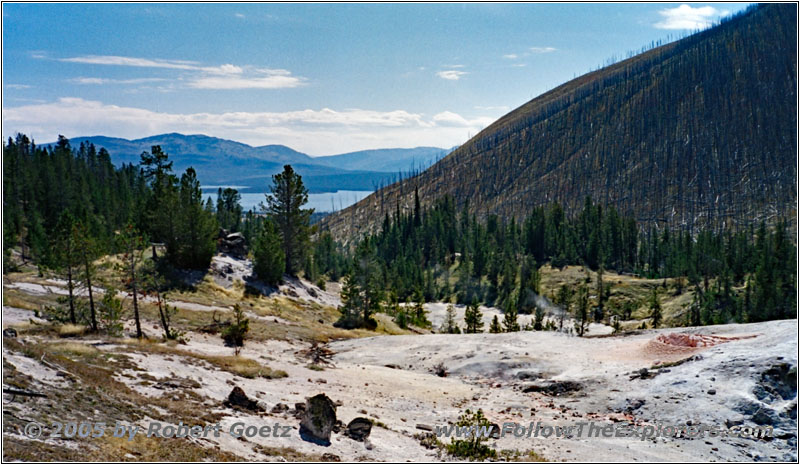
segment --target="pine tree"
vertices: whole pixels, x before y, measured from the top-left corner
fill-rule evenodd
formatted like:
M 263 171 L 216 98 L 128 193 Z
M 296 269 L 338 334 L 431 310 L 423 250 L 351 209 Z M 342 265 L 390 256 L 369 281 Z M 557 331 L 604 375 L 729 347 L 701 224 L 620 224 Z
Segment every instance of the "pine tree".
M 230 346 L 234 348 L 234 353 L 237 357 L 244 345 L 244 342 L 249 331 L 249 319 L 245 318 L 243 310 L 241 308 L 240 304 L 235 304 L 233 309 L 234 321 L 222 331 L 221 335 L 226 345 Z
M 216 248 L 215 240 L 218 230 L 216 219 L 204 207 L 200 185 L 194 169 L 190 167 L 181 177 L 179 193 L 179 215 L 176 239 L 176 249 L 172 254 L 174 258 L 174 262 L 177 266 L 193 269 L 207 269 Z
M 334 326 L 350 329 L 361 327 L 373 329 L 378 325 L 371 316 L 375 312 L 380 311 L 384 298 L 383 285 L 380 281 L 380 268 L 376 258 L 374 249 L 368 240 L 363 240 L 358 246 L 354 256 L 351 271 L 345 279 L 345 283 L 342 292 L 342 306 L 340 310 L 342 314 Z
M 123 280 L 123 285 L 131 291 L 132 299 L 137 338 L 141 339 L 143 335 L 141 327 L 138 299 L 141 278 L 138 268 L 143 260 L 144 251 L 147 241 L 133 225 L 129 223 L 126 227 L 121 230 L 117 238 L 119 246 L 122 251 L 122 262 L 121 269 Z
M 520 330 L 520 326 L 518 322 L 518 313 L 516 308 L 510 299 L 505 309 L 503 325 L 505 332 L 516 332 Z
M 563 331 L 563 325 L 565 317 L 567 314 L 571 313 L 571 307 L 573 296 L 572 290 L 564 283 L 560 288 L 554 299 L 554 303 L 560 308 L 559 317 L 559 331 Z
M 540 332 L 543 328 L 543 323 L 545 312 L 541 305 L 535 303 L 534 318 L 534 324 L 533 329 Z
M 589 322 L 589 290 L 585 284 L 579 287 L 575 297 L 575 330 L 580 338 L 584 335 Z
M 476 298 L 473 298 L 472 302 L 466 307 L 464 319 L 466 328 L 464 332 L 467 333 L 476 333 L 483 332 L 483 326 L 482 313 L 479 308 L 480 304 Z
M 68 212 L 64 212 L 59 219 L 54 238 L 51 265 L 58 273 L 64 277 L 67 283 L 69 314 L 70 322 L 76 325 L 77 321 L 75 306 L 75 298 L 74 291 L 78 274 L 78 270 L 81 263 L 73 229 L 76 223 L 74 217 Z
M 654 288 L 650 300 L 650 315 L 652 322 L 653 328 L 657 328 L 662 321 L 662 311 L 657 289 Z
M 254 271 L 258 278 L 267 283 L 274 286 L 279 284 L 282 281 L 285 270 L 285 253 L 282 246 L 280 237 L 272 221 L 265 221 L 261 230 L 254 242 L 252 248 L 254 267 Z
M 498 318 L 497 315 L 494 315 L 490 325 L 489 332 L 494 334 L 503 332 L 503 328 L 501 326 Z
M 440 332 L 450 334 L 460 334 L 461 331 L 456 321 L 456 311 L 453 305 L 451 303 L 447 306 L 445 319 L 440 329 Z
M 96 332 L 98 327 L 94 296 L 93 282 L 96 276 L 96 269 L 93 262 L 99 254 L 96 242 L 89 234 L 87 228 L 79 221 L 73 224 L 72 233 L 72 241 L 75 245 L 81 268 L 82 266 L 81 278 L 84 286 L 88 293 L 90 312 L 90 322 L 92 330 Z
M 280 235 L 285 255 L 286 273 L 293 275 L 302 268 L 310 233 L 310 219 L 313 209 L 302 209 L 308 200 L 308 190 L 304 187 L 301 176 L 294 172 L 291 165 L 285 165 L 283 172 L 273 176 L 273 184 L 271 188 L 271 194 L 266 195 L 268 217 L 274 221 Z

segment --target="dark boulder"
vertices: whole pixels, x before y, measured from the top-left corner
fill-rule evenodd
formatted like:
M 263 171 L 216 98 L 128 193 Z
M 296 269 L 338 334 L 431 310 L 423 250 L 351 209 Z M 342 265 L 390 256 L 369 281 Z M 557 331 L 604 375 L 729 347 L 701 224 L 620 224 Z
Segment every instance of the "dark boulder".
M 304 440 L 323 445 L 330 445 L 330 436 L 336 422 L 336 407 L 329 397 L 324 394 L 319 394 L 306 400 L 305 410 L 302 417 L 300 427 L 300 435 Z
M 260 412 L 264 410 L 258 403 L 256 400 L 251 399 L 247 396 L 242 388 L 235 386 L 224 403 L 225 406 L 233 408 L 239 408 L 252 411 Z
M 370 436 L 373 422 L 370 419 L 362 417 L 357 417 L 348 424 L 345 433 L 345 435 L 357 441 L 363 441 Z

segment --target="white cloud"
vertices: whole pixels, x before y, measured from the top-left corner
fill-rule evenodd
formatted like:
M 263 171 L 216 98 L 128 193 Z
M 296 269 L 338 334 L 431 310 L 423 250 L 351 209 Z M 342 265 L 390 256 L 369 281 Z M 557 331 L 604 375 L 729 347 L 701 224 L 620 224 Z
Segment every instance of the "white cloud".
M 30 85 L 20 84 L 4 84 L 4 87 L 11 89 L 18 89 L 18 90 L 31 88 L 31 86 Z
M 240 13 L 235 13 L 235 17 L 242 19 L 244 19 L 246 16 L 244 14 Z
M 58 61 L 66 62 L 99 65 L 137 67 L 169 69 L 184 71 L 189 75 L 185 80 L 190 88 L 203 89 L 272 89 L 297 87 L 305 83 L 305 78 L 293 76 L 290 71 L 281 69 L 258 68 L 253 66 L 239 66 L 231 64 L 225 64 L 218 66 L 204 66 L 197 62 L 192 61 L 155 59 L 109 55 L 86 55 L 76 57 L 62 58 Z M 114 82 L 114 80 L 99 78 L 77 78 L 84 81 L 75 81 L 84 84 L 101 84 Z
M 410 144 L 449 147 L 460 144 L 493 121 L 493 117 L 482 116 L 467 118 L 450 111 L 441 112 L 432 117 L 403 110 L 377 111 L 358 109 L 335 110 L 327 108 L 280 112 L 175 113 L 159 112 L 140 108 L 116 106 L 79 98 L 62 98 L 54 102 L 6 108 L 2 110 L 4 137 L 12 136 L 17 132 L 25 133 L 41 142 L 54 141 L 59 133 L 69 137 L 101 134 L 132 139 L 168 132 L 197 133 L 241 141 L 252 145 L 281 144 L 315 155 L 329 154 L 383 147 L 406 147 Z
M 444 70 L 436 73 L 437 76 L 443 79 L 450 80 L 458 80 L 464 75 L 468 74 L 467 72 L 456 70 Z
M 707 28 L 712 25 L 714 21 L 727 14 L 727 11 L 722 11 L 710 6 L 700 7 L 694 8 L 686 4 L 682 4 L 675 8 L 661 10 L 659 14 L 665 18 L 662 21 L 654 24 L 654 27 L 661 29 L 682 29 L 695 30 Z
M 77 78 L 69 79 L 68 81 L 76 84 L 89 85 L 121 84 L 142 84 L 167 81 L 163 78 L 147 78 L 125 79 L 113 79 L 93 77 L 79 77 Z
M 533 53 L 549 53 L 557 51 L 557 49 L 553 47 L 530 47 L 529 50 Z
M 507 54 L 503 55 L 503 58 L 508 59 L 517 59 L 518 57 L 518 55 L 516 54 Z
M 85 64 L 139 67 L 162 68 L 170 69 L 191 70 L 201 69 L 196 62 L 175 60 L 152 59 L 142 58 L 107 55 L 87 55 L 75 57 L 62 58 L 58 61 Z

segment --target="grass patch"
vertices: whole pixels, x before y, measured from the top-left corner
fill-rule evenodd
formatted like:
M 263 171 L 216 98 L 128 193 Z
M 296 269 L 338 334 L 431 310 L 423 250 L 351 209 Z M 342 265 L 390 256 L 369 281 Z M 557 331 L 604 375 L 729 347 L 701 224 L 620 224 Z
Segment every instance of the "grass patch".
M 63 338 L 70 337 L 77 337 L 82 335 L 87 332 L 87 327 L 83 325 L 71 324 L 62 324 L 57 329 L 58 336 Z
M 250 379 L 258 378 L 277 379 L 289 376 L 284 370 L 274 370 L 251 359 L 239 356 L 205 356 L 199 355 L 198 357 L 212 364 L 225 371 Z
M 94 347 L 77 342 L 60 342 L 62 343 L 50 344 L 47 345 L 48 352 L 59 355 L 84 357 L 97 355 L 101 352 Z

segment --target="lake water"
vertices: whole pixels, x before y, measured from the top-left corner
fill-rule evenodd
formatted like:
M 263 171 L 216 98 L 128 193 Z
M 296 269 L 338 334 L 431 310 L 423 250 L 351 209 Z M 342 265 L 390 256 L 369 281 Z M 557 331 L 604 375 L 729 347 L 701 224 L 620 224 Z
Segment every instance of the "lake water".
M 371 191 L 359 191 L 342 190 L 332 193 L 314 193 L 308 195 L 308 202 L 304 208 L 312 208 L 317 212 L 326 212 L 337 211 L 347 207 L 361 200 L 373 192 Z M 259 203 L 265 202 L 265 193 L 240 193 L 241 199 L 240 203 L 245 211 L 252 209 L 258 210 Z M 212 201 L 216 203 L 216 188 L 220 186 L 203 186 L 203 199 L 211 197 Z

